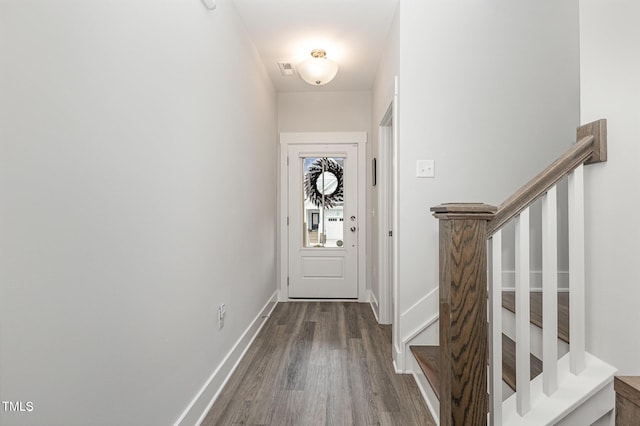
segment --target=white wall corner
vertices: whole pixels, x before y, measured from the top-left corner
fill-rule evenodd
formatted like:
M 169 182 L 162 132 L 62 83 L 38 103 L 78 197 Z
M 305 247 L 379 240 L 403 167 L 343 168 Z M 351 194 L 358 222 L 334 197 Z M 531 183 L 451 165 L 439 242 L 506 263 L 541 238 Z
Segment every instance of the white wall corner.
M 278 292 L 276 291 L 269 299 L 227 355 L 220 364 L 214 371 L 175 423 L 174 426 L 197 426 L 202 422 L 232 374 L 235 370 L 256 337 L 278 302 Z

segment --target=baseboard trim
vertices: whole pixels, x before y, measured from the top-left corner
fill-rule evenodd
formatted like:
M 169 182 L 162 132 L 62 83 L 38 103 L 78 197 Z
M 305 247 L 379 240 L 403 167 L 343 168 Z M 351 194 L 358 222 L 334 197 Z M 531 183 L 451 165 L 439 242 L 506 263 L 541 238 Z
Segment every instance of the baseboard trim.
M 405 363 L 404 354 L 401 349 L 397 345 L 393 344 L 393 362 L 396 373 L 401 374 L 405 374 Z
M 373 312 L 375 318 L 377 323 L 379 324 L 380 322 L 378 314 L 379 306 L 378 300 L 377 299 L 374 294 L 371 290 L 368 290 L 369 299 L 369 303 Z
M 200 425 L 232 374 L 235 370 L 278 302 L 278 292 L 276 291 L 270 298 L 217 368 L 215 370 L 182 414 L 174 424 L 174 426 L 195 426 Z

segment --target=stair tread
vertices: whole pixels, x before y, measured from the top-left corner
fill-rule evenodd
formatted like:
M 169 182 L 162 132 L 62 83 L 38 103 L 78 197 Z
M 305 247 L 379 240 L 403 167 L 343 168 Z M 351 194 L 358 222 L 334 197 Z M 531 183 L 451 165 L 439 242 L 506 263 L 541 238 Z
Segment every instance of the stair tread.
M 558 338 L 569 344 L 569 292 L 558 292 Z M 530 292 L 530 322 L 538 327 L 542 328 L 542 311 L 543 307 L 542 300 L 542 292 Z M 515 314 L 515 291 L 503 291 L 502 296 L 502 306 Z
M 439 346 L 410 346 L 410 349 L 430 384 L 437 398 L 440 399 L 440 351 Z
M 621 395 L 628 400 L 639 406 L 640 406 L 640 376 L 616 376 L 614 380 L 614 387 L 617 394 Z
M 502 347 L 503 351 L 502 362 L 502 373 L 503 381 L 509 385 L 514 390 L 516 390 L 516 345 L 514 341 L 504 334 L 502 336 Z M 533 379 L 542 373 L 542 361 L 530 353 L 530 379 Z

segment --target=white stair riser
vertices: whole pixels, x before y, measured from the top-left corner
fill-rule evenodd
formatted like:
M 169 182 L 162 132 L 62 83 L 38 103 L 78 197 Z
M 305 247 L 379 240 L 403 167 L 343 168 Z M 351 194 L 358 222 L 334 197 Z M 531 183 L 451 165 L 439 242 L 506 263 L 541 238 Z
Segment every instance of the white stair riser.
M 570 372 L 569 355 L 565 355 L 558 361 L 559 388 L 553 395 L 547 396 L 543 394 L 542 385 L 543 378 L 541 374 L 531 382 L 532 401 L 532 408 L 526 415 L 522 416 L 517 415 L 515 395 L 507 399 L 503 405 L 503 420 L 505 425 L 516 426 L 533 426 L 556 425 L 583 426 L 592 425 L 613 409 L 615 405 L 615 395 L 613 387 L 613 379 L 616 369 L 587 353 L 585 370 L 577 377 Z
M 539 359 L 543 359 L 542 350 L 542 329 L 533 324 L 530 324 L 531 348 L 531 353 Z M 503 308 L 502 310 L 503 318 L 502 316 L 503 333 L 512 340 L 516 342 L 515 333 L 515 314 L 509 310 Z M 560 358 L 569 352 L 569 344 L 559 339 L 558 340 L 558 359 Z
M 591 425 L 600 419 L 606 414 L 610 412 L 615 405 L 615 394 L 612 381 L 602 389 L 570 413 L 557 424 L 557 426 L 574 426 Z

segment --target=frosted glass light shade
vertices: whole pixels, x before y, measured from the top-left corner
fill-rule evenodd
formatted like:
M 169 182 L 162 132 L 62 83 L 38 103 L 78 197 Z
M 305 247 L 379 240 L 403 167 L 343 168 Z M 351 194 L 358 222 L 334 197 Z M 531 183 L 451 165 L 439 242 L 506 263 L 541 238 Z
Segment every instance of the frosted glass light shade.
M 303 80 L 312 85 L 324 85 L 331 81 L 336 75 L 338 70 L 338 66 L 334 61 L 327 59 L 325 51 L 319 49 L 311 52 L 312 58 L 306 60 L 299 64 L 297 68 L 299 74 Z

